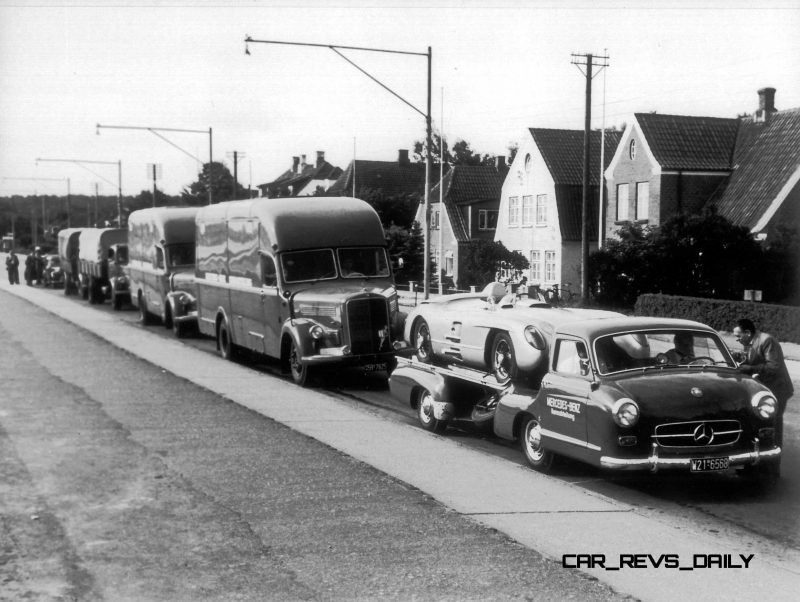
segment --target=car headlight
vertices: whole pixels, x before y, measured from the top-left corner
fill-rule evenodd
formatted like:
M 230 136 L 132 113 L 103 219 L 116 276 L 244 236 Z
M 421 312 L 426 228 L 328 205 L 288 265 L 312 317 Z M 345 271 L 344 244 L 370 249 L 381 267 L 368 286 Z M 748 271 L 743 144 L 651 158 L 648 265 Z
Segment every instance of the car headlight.
M 525 328 L 524 333 L 525 340 L 533 347 L 538 350 L 544 350 L 546 345 L 545 344 L 544 338 L 540 332 L 533 326 L 530 325 Z
M 315 324 L 309 329 L 309 333 L 312 338 L 316 340 L 322 339 L 325 334 L 324 330 L 321 325 Z
M 777 400 L 770 392 L 762 391 L 755 394 L 751 399 L 751 406 L 756 415 L 765 420 L 772 418 L 776 414 L 777 408 Z
M 632 427 L 638 422 L 640 414 L 639 408 L 635 401 L 629 398 L 623 398 L 616 401 L 612 408 L 612 412 L 613 418 L 616 424 L 622 427 Z

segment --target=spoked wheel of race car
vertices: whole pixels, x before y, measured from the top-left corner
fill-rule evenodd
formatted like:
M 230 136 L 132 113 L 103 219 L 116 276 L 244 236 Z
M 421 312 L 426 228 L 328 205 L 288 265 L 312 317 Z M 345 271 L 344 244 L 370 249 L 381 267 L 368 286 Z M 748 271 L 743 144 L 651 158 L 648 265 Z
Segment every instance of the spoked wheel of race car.
M 432 362 L 433 356 L 430 331 L 427 322 L 423 319 L 419 319 L 415 324 L 413 329 L 412 338 L 416 356 L 419 361 L 426 363 Z
M 310 370 L 308 364 L 302 361 L 302 354 L 295 341 L 291 339 L 288 360 L 292 377 L 295 383 L 301 386 L 305 386 L 308 383 Z
M 527 461 L 531 467 L 540 472 L 549 472 L 552 466 L 554 458 L 553 454 L 544 448 L 542 442 L 541 426 L 539 422 L 536 418 L 529 418 L 523 426 L 520 438 L 520 445 Z
M 505 383 L 516 377 L 517 373 L 517 367 L 513 342 L 507 333 L 498 333 L 495 337 L 492 346 L 491 352 L 492 370 L 496 378 L 499 383 Z
M 427 390 L 423 390 L 419 392 L 417 402 L 417 411 L 419 422 L 422 428 L 430 432 L 439 433 L 445 430 L 446 424 L 444 421 L 436 419 L 434 413 L 434 401 L 431 393 Z

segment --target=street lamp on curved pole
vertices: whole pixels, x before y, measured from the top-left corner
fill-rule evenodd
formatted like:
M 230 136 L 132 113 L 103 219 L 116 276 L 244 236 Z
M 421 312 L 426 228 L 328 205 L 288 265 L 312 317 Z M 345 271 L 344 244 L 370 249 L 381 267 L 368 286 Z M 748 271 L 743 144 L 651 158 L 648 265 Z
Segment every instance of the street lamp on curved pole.
M 195 160 L 202 165 L 202 160 L 196 157 L 187 151 L 157 132 L 173 132 L 192 133 L 207 134 L 209 137 L 209 168 L 208 199 L 208 204 L 211 205 L 213 200 L 212 193 L 213 157 L 213 136 L 211 126 L 207 130 L 199 130 L 157 127 L 141 126 L 130 126 L 102 125 L 98 123 L 96 126 L 98 136 L 100 128 L 107 129 L 118 129 L 141 130 L 149 131 L 169 144 Z
M 96 173 L 85 166 L 84 164 L 100 164 L 117 165 L 118 169 L 118 176 L 117 187 L 118 193 L 117 202 L 118 224 L 119 229 L 123 227 L 122 220 L 122 200 L 121 177 L 121 160 L 115 161 L 102 161 L 94 160 L 72 159 L 37 158 L 35 162 L 65 162 L 77 164 L 110 184 L 114 185 L 114 183 Z
M 254 43 L 317 47 L 330 49 L 361 72 L 425 118 L 426 124 L 426 170 L 424 196 L 424 285 L 424 298 L 428 300 L 430 292 L 430 186 L 432 167 L 432 131 L 431 108 L 431 85 L 432 51 L 430 45 L 426 53 L 364 47 L 326 44 L 254 39 L 248 35 L 245 39 L 245 54 L 250 55 L 248 44 Z M 424 112 L 380 81 L 341 53 L 339 50 L 352 50 L 427 57 L 427 110 Z

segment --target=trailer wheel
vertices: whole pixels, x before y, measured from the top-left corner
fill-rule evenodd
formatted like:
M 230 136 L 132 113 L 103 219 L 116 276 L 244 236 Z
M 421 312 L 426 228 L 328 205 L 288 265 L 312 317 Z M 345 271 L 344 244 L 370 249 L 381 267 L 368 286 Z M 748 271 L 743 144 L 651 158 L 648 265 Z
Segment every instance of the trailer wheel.
M 545 449 L 542 443 L 541 428 L 539 421 L 535 418 L 529 418 L 523 426 L 520 438 L 520 444 L 524 455 L 529 465 L 537 471 L 545 473 L 549 472 L 552 468 L 554 457 L 553 453 Z
M 444 421 L 436 419 L 434 415 L 433 397 L 428 390 L 423 389 L 419 392 L 417 400 L 417 413 L 419 422 L 422 428 L 430 432 L 436 433 L 440 433 L 445 430 L 447 425 Z

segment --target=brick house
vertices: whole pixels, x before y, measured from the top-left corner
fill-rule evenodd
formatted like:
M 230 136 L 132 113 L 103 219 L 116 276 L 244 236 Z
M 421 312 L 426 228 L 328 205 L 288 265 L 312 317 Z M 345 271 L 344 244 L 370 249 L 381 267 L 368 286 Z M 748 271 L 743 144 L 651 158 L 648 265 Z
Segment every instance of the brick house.
M 779 112 L 774 107 L 774 88 L 759 89 L 759 107 L 753 115 L 739 118 L 720 118 L 636 113 L 626 130 L 606 172 L 608 199 L 605 223 L 605 236 L 614 236 L 621 225 L 632 222 L 654 226 L 679 213 L 696 213 L 709 205 L 715 205 L 721 214 L 737 225 L 744 225 L 763 240 L 776 223 L 799 223 L 800 210 L 800 108 Z
M 341 168 L 333 166 L 325 160 L 324 151 L 317 151 L 316 164 L 307 164 L 305 155 L 293 157 L 293 164 L 291 168 L 283 173 L 274 181 L 258 185 L 262 196 L 272 198 L 296 196 L 312 196 L 321 192 L 326 192 L 342 173 Z
M 531 128 L 520 146 L 502 187 L 498 225 L 495 238 L 511 250 L 519 251 L 529 259 L 530 269 L 526 275 L 529 283 L 547 287 L 569 283 L 578 291 L 580 283 L 584 132 L 579 130 Z M 590 137 L 590 179 L 588 227 L 589 240 L 596 243 L 598 230 L 599 185 L 601 133 L 593 130 Z M 620 132 L 606 131 L 604 160 L 607 165 L 620 139 Z
M 443 272 L 443 282 L 450 280 L 457 287 L 464 288 L 459 286 L 459 275 L 463 255 L 460 251 L 471 241 L 481 239 L 494 240 L 498 216 L 502 185 L 508 169 L 504 157 L 497 157 L 494 165 L 454 165 L 433 188 L 430 197 L 431 216 L 430 239 L 430 250 L 435 264 L 432 271 L 432 281 L 439 283 L 435 265 L 440 265 Z M 424 224 L 424 206 L 420 205 L 415 220 Z
M 408 150 L 402 149 L 398 152 L 398 161 L 378 161 L 357 159 L 352 161 L 328 190 L 328 196 L 358 196 L 362 190 L 368 190 L 381 191 L 388 196 L 411 194 L 423 194 L 425 182 L 425 163 L 410 163 Z

